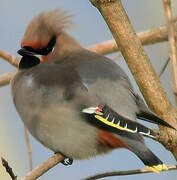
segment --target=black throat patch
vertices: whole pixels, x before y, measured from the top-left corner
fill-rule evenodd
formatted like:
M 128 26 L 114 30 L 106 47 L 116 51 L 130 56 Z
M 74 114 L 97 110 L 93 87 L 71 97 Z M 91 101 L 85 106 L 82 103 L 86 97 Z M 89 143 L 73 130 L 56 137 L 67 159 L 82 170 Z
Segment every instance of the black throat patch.
M 38 57 L 34 56 L 32 56 L 24 55 L 21 59 L 19 65 L 19 69 L 26 69 L 31 68 L 39 64 L 40 63 L 40 59 Z

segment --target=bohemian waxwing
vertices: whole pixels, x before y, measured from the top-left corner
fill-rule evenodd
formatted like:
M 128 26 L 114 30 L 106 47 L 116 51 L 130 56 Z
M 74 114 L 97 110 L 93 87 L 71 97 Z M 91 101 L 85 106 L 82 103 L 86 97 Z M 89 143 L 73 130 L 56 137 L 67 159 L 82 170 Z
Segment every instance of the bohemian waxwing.
M 44 11 L 32 19 L 27 28 L 22 40 L 21 45 L 22 49 L 17 52 L 23 56 L 19 65 L 19 70 L 11 82 L 12 97 L 16 108 L 25 125 L 33 136 L 46 147 L 52 150 L 56 153 L 59 152 L 70 159 L 87 159 L 100 154 L 110 152 L 116 148 L 125 148 L 131 151 L 147 166 L 153 171 L 158 173 L 167 169 L 166 165 L 147 148 L 143 139 L 143 136 L 154 138 L 155 132 L 136 121 L 138 119 L 170 127 L 172 127 L 162 120 L 149 110 L 139 95 L 135 93 L 129 79 L 125 73 L 118 65 L 108 58 L 89 51 L 84 48 L 64 31 L 71 23 L 69 17 L 60 8 L 48 11 Z M 35 54 L 42 55 L 42 63 L 40 60 Z

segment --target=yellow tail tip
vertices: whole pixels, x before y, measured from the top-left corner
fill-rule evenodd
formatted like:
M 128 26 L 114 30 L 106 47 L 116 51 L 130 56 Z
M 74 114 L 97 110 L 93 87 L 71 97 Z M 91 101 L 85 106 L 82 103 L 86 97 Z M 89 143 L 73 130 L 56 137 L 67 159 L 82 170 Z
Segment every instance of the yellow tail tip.
M 168 170 L 168 167 L 164 164 L 158 164 L 160 165 L 152 166 L 147 166 L 147 168 L 153 172 L 157 173 L 161 173 L 163 171 Z

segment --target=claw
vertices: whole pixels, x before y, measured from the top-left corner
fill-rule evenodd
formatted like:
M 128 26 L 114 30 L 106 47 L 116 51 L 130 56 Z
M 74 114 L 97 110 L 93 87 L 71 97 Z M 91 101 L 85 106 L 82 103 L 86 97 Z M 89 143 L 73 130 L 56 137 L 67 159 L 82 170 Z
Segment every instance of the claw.
M 64 159 L 61 163 L 66 166 L 71 165 L 72 165 L 73 161 L 73 159 L 72 158 L 68 158 L 68 157 Z

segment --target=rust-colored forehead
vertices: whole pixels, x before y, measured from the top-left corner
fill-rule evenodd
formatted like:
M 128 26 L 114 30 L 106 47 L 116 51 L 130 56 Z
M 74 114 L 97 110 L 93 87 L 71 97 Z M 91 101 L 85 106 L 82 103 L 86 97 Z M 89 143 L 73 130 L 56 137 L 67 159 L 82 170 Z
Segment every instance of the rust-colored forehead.
M 48 41 L 39 42 L 35 41 L 27 42 L 23 41 L 22 40 L 21 45 L 22 48 L 26 46 L 33 48 L 34 50 L 38 50 L 44 48 L 48 45 Z

